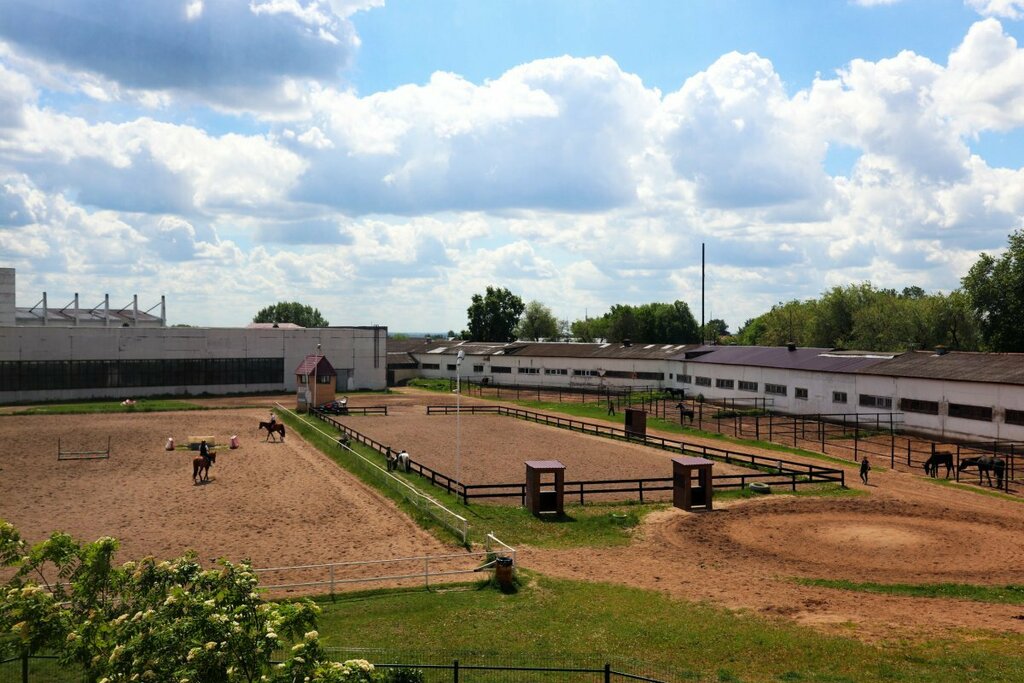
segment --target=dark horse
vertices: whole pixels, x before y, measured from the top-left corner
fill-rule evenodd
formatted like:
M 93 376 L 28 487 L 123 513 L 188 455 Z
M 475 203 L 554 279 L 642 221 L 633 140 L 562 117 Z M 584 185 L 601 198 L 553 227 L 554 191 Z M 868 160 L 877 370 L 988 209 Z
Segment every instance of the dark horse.
M 946 469 L 946 478 L 950 478 L 949 477 L 954 465 L 952 452 L 935 451 L 924 464 L 924 468 L 928 476 L 933 477 L 937 477 L 939 465 L 944 465 Z
M 1001 489 L 1005 468 L 1005 461 L 997 456 L 981 456 L 961 459 L 958 471 L 962 471 L 969 466 L 977 466 L 979 473 L 979 485 L 981 485 L 983 480 L 983 475 L 987 477 L 988 484 L 992 486 L 992 472 L 996 472 L 997 482 L 996 487 Z
M 209 469 L 211 464 L 215 462 L 216 452 L 210 451 L 206 457 L 202 456 L 196 456 L 193 460 L 193 478 L 194 484 L 198 484 L 209 481 Z
M 285 439 L 285 428 L 283 424 L 279 422 L 273 423 L 266 421 L 260 421 L 258 430 L 267 429 L 267 441 L 275 434 L 279 434 L 282 441 Z

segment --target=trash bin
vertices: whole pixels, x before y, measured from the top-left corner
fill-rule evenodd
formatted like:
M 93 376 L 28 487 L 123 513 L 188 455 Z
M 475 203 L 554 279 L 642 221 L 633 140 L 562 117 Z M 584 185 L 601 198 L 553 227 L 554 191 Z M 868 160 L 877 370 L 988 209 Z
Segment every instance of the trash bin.
M 239 443 L 237 435 L 234 435 L 230 437 L 230 448 L 232 449 L 236 449 L 239 447 Z
M 496 558 L 495 565 L 495 577 L 499 584 L 503 586 L 508 586 L 512 585 L 514 565 L 513 558 L 504 556 Z

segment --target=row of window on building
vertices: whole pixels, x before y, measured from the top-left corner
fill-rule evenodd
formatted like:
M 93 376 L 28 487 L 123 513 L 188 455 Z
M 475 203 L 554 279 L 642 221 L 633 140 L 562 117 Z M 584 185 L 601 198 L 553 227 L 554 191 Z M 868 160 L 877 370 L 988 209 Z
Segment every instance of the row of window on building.
M 626 371 L 586 369 L 522 367 L 501 366 L 492 365 L 489 370 L 493 374 L 506 374 L 535 375 L 589 377 L 596 377 L 653 381 L 661 382 L 665 380 L 665 374 L 657 372 Z M 441 363 L 422 363 L 421 370 L 441 370 Z M 482 365 L 473 365 L 473 374 L 484 374 L 486 368 Z M 447 371 L 456 373 L 457 367 L 456 363 L 447 364 Z
M 949 417 L 991 422 L 993 418 L 993 407 L 953 403 L 948 403 L 946 412 Z M 937 401 L 903 398 L 899 403 L 900 411 L 935 415 L 940 415 L 940 405 Z M 859 394 L 858 399 L 859 406 L 889 411 L 893 408 L 893 397 Z M 757 392 L 759 388 L 758 382 L 754 382 L 719 378 L 714 380 L 715 388 L 731 390 L 737 388 L 741 391 Z M 708 387 L 712 387 L 712 378 L 699 376 L 679 375 L 682 383 Z M 1024 411 L 1007 409 L 1003 420 L 1008 424 L 1024 425 Z M 788 386 L 779 384 L 764 383 L 764 391 L 765 395 L 788 396 Z M 836 404 L 848 404 L 848 392 L 832 391 L 832 402 Z M 808 388 L 794 387 L 794 399 L 809 400 Z
M 281 384 L 284 380 L 284 360 L 280 358 L 210 358 L 206 359 L 170 359 L 51 361 L 0 361 L 0 391 L 18 391 L 178 386 L 269 384 Z

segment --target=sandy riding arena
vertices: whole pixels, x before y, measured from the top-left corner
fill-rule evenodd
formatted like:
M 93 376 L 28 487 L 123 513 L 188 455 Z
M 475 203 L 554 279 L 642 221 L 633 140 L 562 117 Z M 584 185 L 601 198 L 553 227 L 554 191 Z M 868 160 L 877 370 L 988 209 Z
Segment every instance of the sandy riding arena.
M 261 408 L 186 412 L 95 415 L 0 417 L 0 440 L 5 448 L 0 464 L 0 516 L 15 524 L 29 541 L 38 541 L 57 529 L 87 541 L 107 534 L 121 539 L 123 559 L 147 556 L 172 557 L 194 548 L 204 563 L 213 557 L 250 558 L 255 566 L 262 567 L 414 556 L 452 551 L 413 523 L 389 501 L 370 490 L 295 435 L 289 435 L 283 443 L 265 442 L 265 431 L 257 435 L 256 426 L 267 414 Z M 183 444 L 189 435 L 214 435 L 218 444 L 209 483 L 197 486 L 192 482 L 192 451 L 164 451 L 168 436 Z M 57 461 L 58 437 L 67 451 L 105 448 L 108 436 L 112 439 L 110 460 Z M 229 450 L 228 437 L 238 434 L 241 448 Z

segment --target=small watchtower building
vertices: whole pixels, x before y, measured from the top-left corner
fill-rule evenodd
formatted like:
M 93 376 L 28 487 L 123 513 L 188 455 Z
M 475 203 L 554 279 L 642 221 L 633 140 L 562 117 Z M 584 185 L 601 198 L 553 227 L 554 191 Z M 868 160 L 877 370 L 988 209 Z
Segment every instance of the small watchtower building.
M 297 412 L 307 412 L 312 407 L 334 400 L 336 392 L 337 373 L 325 356 L 312 354 L 305 357 L 295 371 L 297 390 Z

